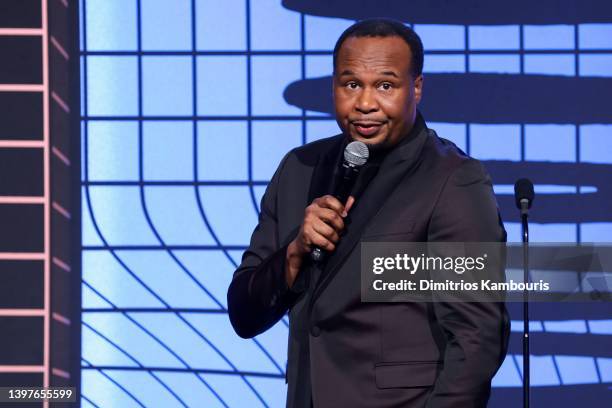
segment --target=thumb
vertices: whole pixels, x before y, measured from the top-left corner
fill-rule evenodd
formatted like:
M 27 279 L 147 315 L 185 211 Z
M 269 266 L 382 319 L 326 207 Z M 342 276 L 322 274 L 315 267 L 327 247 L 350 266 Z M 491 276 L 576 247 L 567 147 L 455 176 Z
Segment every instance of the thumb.
M 355 199 L 353 196 L 349 196 L 349 197 L 346 202 L 343 215 L 345 218 L 348 214 L 355 201 Z

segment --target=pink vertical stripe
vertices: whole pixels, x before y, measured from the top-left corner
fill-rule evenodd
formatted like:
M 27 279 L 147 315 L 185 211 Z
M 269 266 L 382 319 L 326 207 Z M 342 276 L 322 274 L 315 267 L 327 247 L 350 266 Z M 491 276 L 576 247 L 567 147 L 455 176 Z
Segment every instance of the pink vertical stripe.
M 44 327 L 44 343 L 43 364 L 44 368 L 43 377 L 43 387 L 49 387 L 50 383 L 50 311 L 51 305 L 50 254 L 51 247 L 50 242 L 50 148 L 50 135 L 49 100 L 50 96 L 49 91 L 49 57 L 48 46 L 49 40 L 48 7 L 47 0 L 41 0 L 42 42 L 43 84 L 43 132 L 44 150 L 43 154 L 44 166 L 44 193 L 45 199 L 44 222 L 44 252 L 45 256 L 44 265 L 44 308 L 45 312 Z M 48 408 L 50 403 L 46 399 L 42 407 Z

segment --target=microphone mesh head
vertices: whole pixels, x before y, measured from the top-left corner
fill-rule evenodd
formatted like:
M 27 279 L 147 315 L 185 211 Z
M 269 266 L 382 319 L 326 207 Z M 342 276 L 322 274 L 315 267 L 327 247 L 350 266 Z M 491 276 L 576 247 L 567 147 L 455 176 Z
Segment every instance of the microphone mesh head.
M 359 167 L 363 166 L 367 161 L 369 157 L 369 151 L 367 146 L 365 143 L 358 141 L 353 141 L 346 146 L 344 153 L 344 157 L 345 161 L 354 166 Z
M 532 182 L 529 179 L 523 178 L 516 181 L 514 186 L 515 196 L 515 203 L 518 209 L 522 208 L 520 203 L 522 199 L 528 199 L 528 208 L 530 208 L 535 196 L 534 189 Z

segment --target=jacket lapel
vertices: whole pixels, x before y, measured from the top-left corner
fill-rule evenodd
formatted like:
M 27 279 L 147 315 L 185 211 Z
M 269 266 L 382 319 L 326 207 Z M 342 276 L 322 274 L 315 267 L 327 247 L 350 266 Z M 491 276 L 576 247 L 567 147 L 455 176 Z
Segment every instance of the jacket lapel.
M 317 281 L 311 301 L 311 306 L 319 295 L 323 292 L 331 280 L 338 272 L 345 259 L 352 251 L 355 246 L 360 240 L 363 230 L 391 195 L 402 179 L 417 167 L 419 156 L 428 135 L 428 131 L 425 127 L 414 139 L 390 152 L 383 161 L 377 174 L 366 188 L 361 197 L 355 204 L 349 215 L 350 219 L 343 235 L 334 253 L 330 255 Z

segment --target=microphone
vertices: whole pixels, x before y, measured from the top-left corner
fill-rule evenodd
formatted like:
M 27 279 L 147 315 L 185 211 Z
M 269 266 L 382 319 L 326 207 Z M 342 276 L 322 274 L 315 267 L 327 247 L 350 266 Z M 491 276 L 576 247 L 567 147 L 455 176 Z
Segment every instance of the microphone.
M 515 196 L 515 203 L 517 208 L 521 210 L 521 214 L 526 214 L 528 209 L 530 209 L 534 199 L 535 194 L 533 184 L 529 179 L 523 178 L 518 180 L 517 180 L 514 186 Z
M 531 207 L 535 196 L 534 191 L 533 184 L 529 179 L 523 178 L 516 181 L 514 186 L 515 196 L 515 203 L 521 213 L 523 252 L 523 279 L 524 283 L 529 283 L 529 246 L 528 211 Z M 530 339 L 529 316 L 529 294 L 526 288 L 523 292 L 523 337 L 522 341 L 523 355 L 523 408 L 529 408 L 530 404 Z
M 344 151 L 344 157 L 339 176 L 333 195 L 336 198 L 344 205 L 350 194 L 354 186 L 361 168 L 365 165 L 369 157 L 369 150 L 365 143 L 358 141 L 353 141 L 347 145 Z M 316 247 L 311 251 L 311 259 L 315 262 L 321 262 L 325 256 L 325 251 L 320 248 Z

